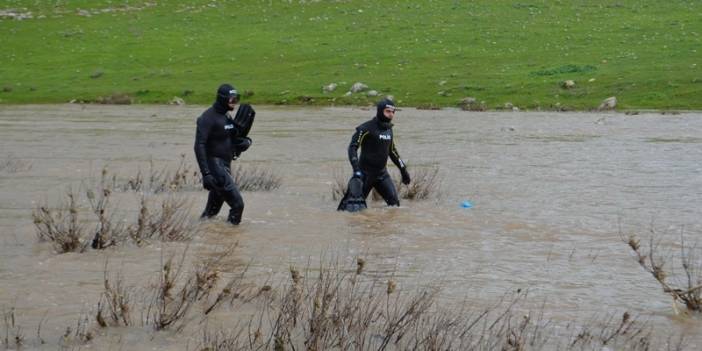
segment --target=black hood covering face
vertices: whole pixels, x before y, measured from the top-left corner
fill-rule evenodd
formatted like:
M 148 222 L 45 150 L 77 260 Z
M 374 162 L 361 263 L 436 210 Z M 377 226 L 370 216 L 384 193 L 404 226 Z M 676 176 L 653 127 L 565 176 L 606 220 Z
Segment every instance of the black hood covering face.
M 229 84 L 221 84 L 217 91 L 217 96 L 213 106 L 217 112 L 225 113 L 234 109 L 229 107 L 229 98 L 234 97 L 240 98 L 240 95 L 236 89 L 236 88 Z
M 385 129 L 391 128 L 393 125 L 391 122 L 391 120 L 384 116 L 384 110 L 389 106 L 395 107 L 395 103 L 391 100 L 386 98 L 377 103 L 377 109 L 376 118 L 378 121 L 379 125 Z

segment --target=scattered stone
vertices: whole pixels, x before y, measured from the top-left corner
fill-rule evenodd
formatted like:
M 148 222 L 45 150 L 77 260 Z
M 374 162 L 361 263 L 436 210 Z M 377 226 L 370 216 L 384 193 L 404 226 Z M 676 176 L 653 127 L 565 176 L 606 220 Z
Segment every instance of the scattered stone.
M 616 108 L 617 102 L 617 98 L 615 97 L 610 97 L 606 99 L 599 105 L 598 110 L 612 110 Z
M 502 126 L 501 131 L 506 132 L 514 132 L 515 130 L 515 128 L 513 127 L 503 127 Z
M 473 97 L 466 97 L 461 100 L 458 105 L 462 110 L 469 111 L 483 111 L 487 110 L 487 107 L 484 101 L 477 102 L 477 100 Z
M 368 86 L 360 82 L 358 82 L 353 84 L 350 90 L 350 92 L 355 93 L 361 92 L 367 90 L 368 88 Z
M 476 103 L 476 99 L 473 97 L 465 97 L 467 98 L 463 98 L 459 103 L 459 106 L 465 105 L 469 105 L 474 104 Z
M 378 96 L 379 95 L 378 91 L 374 90 L 371 90 L 367 92 L 367 96 L 372 97 Z
M 330 84 L 323 86 L 323 92 L 328 93 L 335 91 L 338 85 L 335 83 L 330 83 Z
M 595 78 L 591 78 L 587 81 L 590 82 L 594 82 L 595 80 Z
M 445 91 L 440 91 L 436 93 L 439 95 L 442 96 L 450 96 L 451 94 Z
M 34 18 L 31 12 L 30 11 L 24 12 L 20 12 L 20 10 L 12 9 L 3 9 L 5 10 L 0 10 L 0 19 L 7 19 L 20 20 L 30 19 Z
M 571 89 L 575 87 L 576 85 L 574 81 L 572 80 L 566 80 L 561 83 L 561 87 L 565 89 Z
M 128 105 L 132 103 L 132 99 L 129 95 L 120 93 L 115 93 L 111 95 L 106 97 L 99 97 L 97 100 L 98 103 L 103 104 L 126 105 Z
M 628 115 L 639 115 L 639 111 L 626 111 L 625 114 Z
M 92 14 L 88 11 L 87 10 L 79 9 L 77 15 L 79 16 L 88 17 L 92 17 Z
M 520 110 L 518 107 L 514 106 L 513 108 L 512 106 L 512 111 L 515 112 L 519 112 Z
M 185 105 L 185 101 L 181 98 L 176 96 L 170 100 L 169 104 L 173 105 L 177 105 L 180 106 Z
M 439 82 L 438 85 L 440 86 L 444 86 L 447 82 L 446 80 L 443 80 Z
M 504 109 L 507 110 L 512 110 L 514 106 L 513 105 L 511 102 L 508 102 L 504 104 Z
M 347 97 L 352 95 L 352 93 L 353 92 L 349 91 L 343 95 Z
M 95 79 L 100 77 L 105 73 L 101 70 L 98 70 L 96 71 L 90 75 L 90 78 Z

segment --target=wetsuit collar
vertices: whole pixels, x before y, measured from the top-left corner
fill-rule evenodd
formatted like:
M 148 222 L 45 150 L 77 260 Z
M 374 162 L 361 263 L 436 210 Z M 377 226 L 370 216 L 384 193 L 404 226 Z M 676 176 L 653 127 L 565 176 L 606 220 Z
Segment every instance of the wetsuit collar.
M 393 127 L 393 125 L 390 120 L 384 117 L 385 116 L 379 117 L 381 116 L 377 116 L 374 118 L 380 129 L 385 130 L 389 129 Z
M 220 101 L 216 101 L 212 105 L 216 112 L 220 113 L 221 114 L 226 114 L 229 110 L 227 105 L 223 105 Z

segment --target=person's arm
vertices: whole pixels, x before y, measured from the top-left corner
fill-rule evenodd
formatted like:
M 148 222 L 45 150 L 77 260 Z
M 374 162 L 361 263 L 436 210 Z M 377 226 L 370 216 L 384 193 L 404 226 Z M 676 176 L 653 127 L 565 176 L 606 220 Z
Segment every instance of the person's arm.
M 195 137 L 194 150 L 200 171 L 203 176 L 210 174 L 210 172 L 207 161 L 207 155 L 206 146 L 211 126 L 204 117 L 200 117 L 197 121 L 196 133 Z
M 358 150 L 362 145 L 364 139 L 369 132 L 359 127 L 356 131 L 352 137 L 351 141 L 348 148 L 348 157 L 354 173 L 354 175 L 360 175 L 360 168 L 358 154 Z
M 405 185 L 410 183 L 410 176 L 407 170 L 406 164 L 404 162 L 401 158 L 395 146 L 394 141 L 394 137 L 390 145 L 390 150 L 389 154 L 390 158 L 395 165 L 399 168 L 402 177 L 402 181 Z

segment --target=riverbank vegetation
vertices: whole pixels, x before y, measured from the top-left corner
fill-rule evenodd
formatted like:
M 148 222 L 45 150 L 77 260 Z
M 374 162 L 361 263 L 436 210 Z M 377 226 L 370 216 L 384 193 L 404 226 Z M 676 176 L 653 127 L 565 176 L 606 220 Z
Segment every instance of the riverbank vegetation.
M 607 97 L 616 97 L 616 109 L 702 109 L 702 73 L 699 50 L 702 39 L 702 25 L 698 19 L 702 4 L 694 1 L 665 2 L 624 0 L 611 3 L 552 1 L 435 1 L 420 3 L 389 1 L 265 1 L 227 2 L 204 0 L 172 1 L 121 1 L 91 0 L 50 3 L 14 0 L 0 6 L 0 30 L 3 34 L 0 58 L 0 104 L 65 102 L 210 104 L 218 84 L 231 81 L 243 92 L 245 102 L 260 104 L 365 105 L 392 94 L 400 105 L 427 108 L 467 105 L 469 110 L 588 110 L 598 108 Z

